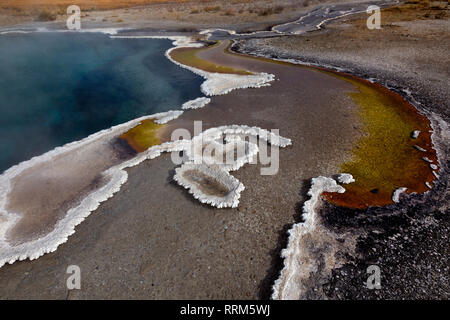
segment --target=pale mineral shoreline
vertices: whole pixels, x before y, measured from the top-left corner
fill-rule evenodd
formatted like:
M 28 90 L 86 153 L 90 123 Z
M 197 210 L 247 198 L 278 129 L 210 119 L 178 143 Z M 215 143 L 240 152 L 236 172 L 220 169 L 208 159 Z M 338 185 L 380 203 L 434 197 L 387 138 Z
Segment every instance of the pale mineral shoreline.
M 202 112 L 206 117 L 200 116 L 202 117 L 196 118 L 199 119 L 206 120 L 209 127 L 210 125 L 211 127 L 211 121 L 216 121 L 220 118 L 217 118 L 217 107 L 213 109 L 209 104 L 206 108 L 198 110 L 193 110 L 185 114 L 189 115 L 189 114 L 194 117 L 198 117 L 193 113 L 198 112 Z M 251 61 L 248 63 L 252 66 L 249 68 L 253 71 L 255 66 L 257 72 L 259 68 L 261 71 L 265 69 L 267 65 L 270 65 L 270 70 L 271 68 L 274 72 L 280 68 L 286 71 L 290 71 L 288 73 L 293 75 L 295 75 L 299 72 L 292 73 L 292 72 L 291 68 L 285 66 L 281 67 L 277 66 L 275 63 L 272 67 L 272 65 L 266 63 Z M 227 104 L 231 103 L 235 104 L 239 102 L 234 98 L 230 97 L 231 96 L 236 95 L 241 98 L 237 100 L 241 100 L 244 99 L 244 104 L 247 99 L 247 94 L 244 92 L 247 90 L 252 90 L 250 89 L 246 89 L 244 90 L 240 90 L 234 91 L 222 97 L 225 99 L 223 103 Z M 242 112 L 235 113 L 237 112 L 229 112 L 229 106 L 226 114 L 230 114 L 226 117 L 220 117 L 221 122 L 225 121 L 227 122 L 223 124 L 227 124 L 234 123 L 233 121 L 241 121 L 241 123 L 244 118 L 242 116 Z M 328 151 L 333 145 L 333 148 L 338 148 L 342 150 L 343 145 L 347 151 L 351 149 L 351 143 L 345 144 L 337 144 L 334 139 L 336 139 L 336 137 L 332 137 L 330 141 L 329 137 L 324 141 L 323 137 L 322 136 L 321 143 L 325 143 L 327 139 L 330 142 L 326 142 L 330 145 L 326 148 L 322 149 Z M 311 73 L 312 74 L 316 77 L 317 77 L 319 82 L 317 82 L 316 87 L 318 83 L 322 83 L 323 86 L 323 82 L 322 78 L 328 78 L 331 83 L 329 84 L 333 87 L 335 87 L 339 81 L 315 72 L 308 70 L 303 71 L 307 74 Z M 251 113 L 256 115 L 259 112 L 270 107 L 271 103 L 266 103 L 264 104 L 258 103 L 256 109 L 255 107 L 249 108 L 251 106 L 246 107 L 251 110 L 255 109 Z M 111 189 L 113 193 L 117 192 L 119 189 L 119 185 L 124 183 L 126 180 L 126 173 L 123 173 L 119 180 L 117 186 L 112 187 L 108 187 L 108 189 Z M 41 251 L 36 255 L 34 254 L 30 257 L 35 258 L 36 258 L 40 255 L 45 252 L 53 251 L 56 249 L 57 245 L 56 246 L 51 245 L 48 249 L 42 249 L 45 251 Z M 70 223 L 71 228 L 73 228 L 79 223 L 87 217 L 87 213 L 82 213 L 81 217 L 79 220 L 77 217 L 75 224 Z M 279 119 L 276 121 L 278 121 L 282 120 L 283 124 L 282 126 L 281 123 L 273 127 L 281 127 L 283 132 L 283 130 L 287 128 L 286 127 L 283 119 L 278 116 L 282 116 L 282 114 L 278 114 L 276 118 Z M 8 270 L 14 269 L 16 265 L 22 265 L 17 263 L 10 266 L 4 266 L 0 271 L 1 272 L 8 272 Z M 250 184 L 250 189 L 255 191 L 260 192 L 259 188 L 255 189 L 254 190 L 255 185 L 255 178 L 254 178 L 250 181 L 246 183 Z M 341 134 L 345 134 L 347 138 L 346 139 L 350 141 L 354 141 L 355 133 L 349 134 L 344 133 L 346 132 L 341 132 Z M 199 208 L 197 203 L 187 202 L 190 203 L 192 207 L 190 210 L 194 210 L 193 212 L 197 213 L 197 212 Z M 263 99 L 266 101 L 268 97 L 272 97 L 270 99 L 276 98 L 270 92 L 269 90 L 266 94 L 262 95 L 267 97 Z M 86 212 L 88 212 L 94 209 L 98 206 L 98 202 L 94 202 L 90 205 L 90 209 Z M 64 242 L 67 236 L 73 233 L 73 231 L 67 231 L 66 233 L 62 235 L 63 242 Z M 44 255 L 43 257 L 37 260 L 36 261 L 39 264 L 44 263 L 45 265 L 45 262 L 39 262 L 41 261 L 45 261 L 47 256 L 50 256 L 48 255 Z M 247 195 L 246 197 L 246 201 L 255 201 L 256 197 L 250 196 L 252 195 Z M 250 124 L 262 123 L 259 121 L 251 120 L 251 117 L 249 120 Z M 338 117 L 334 117 L 329 119 L 328 121 L 335 122 L 338 118 L 339 120 L 339 115 Z M 322 102 L 323 100 L 323 107 L 328 108 L 328 107 L 324 102 L 325 102 L 324 97 L 320 97 Z M 340 160 L 341 162 L 342 152 L 336 152 L 336 154 Z M 213 118 L 209 118 L 208 114 L 211 113 L 207 111 L 213 111 L 214 115 Z M 26 253 L 23 253 L 23 256 L 19 254 L 18 258 L 22 259 L 26 257 Z M 255 89 L 257 94 L 258 90 L 262 90 L 272 88 L 270 87 L 264 87 L 266 88 Z M 339 121 L 348 121 L 344 118 L 348 118 L 348 115 L 343 115 L 344 117 Z M 236 297 L 240 296 L 238 292 L 235 291 L 235 292 L 231 294 Z M 210 104 L 214 104 L 216 98 L 218 101 L 219 96 L 214 96 L 217 97 L 212 99 L 212 103 Z M 296 162 L 291 160 L 290 162 L 295 166 L 291 169 L 293 169 L 296 167 L 295 163 Z M 175 190 L 180 193 L 182 196 L 183 192 L 178 188 Z M 55 254 L 59 255 L 61 251 L 62 250 L 58 249 Z M 316 135 L 317 133 L 312 132 L 308 133 L 312 136 Z M 295 151 L 294 153 L 291 151 L 290 157 L 295 156 Z M 266 258 L 265 261 L 266 266 L 269 261 L 271 260 Z M 155 209 L 155 204 L 157 203 L 154 203 L 151 207 L 151 209 Z M 283 180 L 286 182 L 290 182 L 290 180 L 286 178 Z M 292 128 L 294 128 L 299 124 L 297 123 L 293 123 L 294 127 Z M 106 199 L 110 196 L 108 192 L 107 196 L 102 198 Z M 234 118 L 229 116 L 233 114 L 236 119 L 232 120 Z M 176 278 L 176 273 L 175 273 L 171 275 L 173 276 L 172 277 Z M 162 266 L 161 269 L 157 269 L 162 272 L 164 269 Z M 336 110 L 331 113 L 338 113 L 340 112 Z M 297 188 L 291 189 L 296 193 Z M 268 121 L 269 119 L 270 118 L 266 118 L 268 119 L 262 122 L 264 123 Z M 153 173 L 153 171 L 150 176 L 153 176 L 157 172 Z M 224 92 L 228 92 L 230 91 L 226 88 Z M 78 232 L 71 236 L 71 237 L 76 236 Z M 238 208 L 237 210 L 238 212 L 243 209 Z M 13 261 L 14 257 L 10 259 L 11 263 Z M 343 87 L 349 88 L 348 84 Z M 288 91 L 296 93 L 295 92 L 294 90 L 290 90 Z M 18 201 L 15 202 L 18 203 L 22 203 L 24 202 Z M 268 128 L 272 126 L 264 125 Z M 298 136 L 298 131 L 295 135 L 293 136 Z M 35 263 L 35 261 L 32 262 L 26 262 L 29 263 Z M 302 76 L 302 72 L 300 72 L 300 76 Z M 188 121 L 188 119 L 184 119 L 184 121 Z M 323 170 L 320 170 L 321 173 L 324 172 Z M 128 194 L 128 198 L 132 197 Z M 258 259 L 264 258 L 262 257 L 258 257 Z M 253 290 L 253 294 L 257 293 Z M 284 91 L 288 90 L 285 87 Z M 132 123 L 136 123 L 137 121 L 136 120 Z M 316 139 L 311 139 L 312 142 Z M 162 211 L 166 211 L 167 214 L 167 209 L 166 209 Z M 6 278 L 1 277 L 5 279 L 10 277 L 4 277 Z M 328 158 L 327 163 L 330 162 Z M 142 199 L 138 197 L 137 197 L 136 199 Z M 249 242 L 250 239 L 245 240 Z M 280 193 L 275 193 L 275 195 L 279 194 Z M 257 86 L 261 86 L 258 84 L 257 82 Z M 325 157 L 329 158 L 329 155 Z M 250 240 L 254 242 L 254 239 Z M 103 258 L 107 259 L 107 256 Z M 326 170 L 325 170 L 325 172 L 330 171 Z M 266 180 L 267 178 L 266 179 L 262 178 L 261 179 Z M 265 96 L 268 94 L 270 96 Z M 273 120 L 269 122 L 270 124 Z M 100 205 L 100 209 L 101 207 L 103 205 Z M 80 225 L 81 227 L 84 223 Z M 256 110 L 260 110 L 261 111 L 256 111 Z M 307 167 L 310 170 L 306 170 L 308 171 L 311 170 Z M 11 171 L 7 171 L 7 173 L 9 172 Z M 129 198 L 129 200 L 127 202 L 131 200 Z M 100 202 L 102 201 L 104 200 L 100 200 Z M 279 86 L 278 82 L 277 85 Z M 111 199 L 115 199 L 115 196 L 114 198 Z M 109 203 L 110 201 L 106 202 Z M 207 210 L 210 211 L 211 209 Z M 207 87 L 210 88 L 210 86 Z M 313 158 L 316 159 L 316 157 Z M 236 174 L 239 175 L 239 173 Z M 283 74 L 282 72 L 281 75 Z M 278 91 L 279 93 L 279 88 Z M 217 91 L 216 94 L 218 93 Z M 313 120 L 316 121 L 318 120 Z M 246 123 L 248 122 L 243 122 Z M 126 182 L 125 185 L 126 187 Z M 5 288 L 7 287 L 6 285 Z
M 383 30 L 372 32 L 364 28 L 365 15 L 355 16 L 328 25 L 324 30 L 299 37 L 282 37 L 271 39 L 254 39 L 240 42 L 233 47 L 237 51 L 284 60 L 296 61 L 303 64 L 320 65 L 327 68 L 345 72 L 380 83 L 403 96 L 431 120 L 433 131 L 433 146 L 437 151 L 441 168 L 438 179 L 431 190 L 425 194 L 401 199 L 399 205 L 371 209 L 356 218 L 350 210 L 338 210 L 328 207 L 322 210 L 320 215 L 330 232 L 342 233 L 350 227 L 355 234 L 367 233 L 358 240 L 356 247 L 360 254 L 349 262 L 334 270 L 324 286 L 325 296 L 334 299 L 449 299 L 448 258 L 449 254 L 448 235 L 450 228 L 448 195 L 449 191 L 449 161 L 450 121 L 448 80 L 450 76 L 448 49 L 449 45 L 448 28 L 450 21 L 448 15 L 438 19 L 433 16 L 439 14 L 438 10 L 426 17 L 420 11 L 413 15 L 399 11 L 384 18 Z M 354 281 L 364 281 L 367 266 L 373 263 L 378 264 L 385 275 L 383 289 L 374 291 L 358 289 Z
M 0 175 L 1 186 L 0 211 L 3 222 L 0 237 L 0 267 L 7 263 L 13 263 L 17 260 L 36 259 L 46 253 L 55 251 L 61 243 L 66 242 L 68 237 L 75 232 L 74 228 L 86 218 L 101 202 L 105 201 L 118 191 L 128 177 L 123 169 L 134 166 L 147 159 L 153 159 L 163 152 L 180 151 L 183 143 L 179 146 L 174 142 L 169 141 L 136 155 L 127 155 L 125 159 L 116 155 L 112 146 L 119 135 L 146 119 L 154 119 L 156 123 L 163 124 L 179 117 L 184 112 L 180 110 L 145 116 L 91 135 L 85 139 L 62 146 L 14 166 Z M 245 76 L 214 74 L 180 64 L 170 58 L 170 48 L 166 53 L 167 59 L 205 78 L 201 88 L 206 95 L 224 95 L 235 89 L 254 88 L 268 85 L 273 79 L 273 75 L 262 73 Z M 193 42 L 188 37 L 167 37 L 174 41 L 174 47 L 197 47 L 203 44 Z M 30 199 L 29 194 L 34 194 L 39 185 L 46 185 L 47 191 L 41 190 Z M 54 192 L 58 192 L 58 197 L 51 197 Z

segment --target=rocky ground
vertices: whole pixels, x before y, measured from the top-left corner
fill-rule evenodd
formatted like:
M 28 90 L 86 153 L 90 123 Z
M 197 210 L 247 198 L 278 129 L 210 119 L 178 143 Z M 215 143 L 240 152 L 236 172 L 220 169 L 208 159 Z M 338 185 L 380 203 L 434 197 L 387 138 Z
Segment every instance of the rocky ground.
M 248 31 L 263 30 L 277 24 L 295 20 L 301 15 L 318 5 L 337 1 L 327 0 L 279 0 L 275 1 L 261 0 L 214 0 L 206 1 L 194 0 L 186 1 L 174 0 L 170 1 L 148 0 L 119 1 L 107 0 L 81 0 L 77 1 L 57 0 L 38 0 L 35 5 L 31 5 L 26 1 L 5 0 L 0 6 L 0 26 L 44 26 L 52 28 L 64 28 L 68 16 L 66 12 L 67 6 L 71 4 L 78 4 L 82 13 L 81 18 L 82 28 L 149 28 L 171 30 L 196 30 L 210 28 L 227 28 L 240 31 Z M 358 2 L 358 0 L 348 0 L 344 2 Z
M 376 80 L 391 87 L 410 99 L 433 120 L 435 132 L 434 140 L 435 146 L 440 152 L 442 169 L 439 180 L 431 191 L 421 196 L 403 197 L 399 204 L 382 208 L 373 208 L 364 212 L 326 206 L 322 209 L 322 221 L 331 231 L 341 234 L 350 231 L 363 234 L 358 239 L 356 255 L 348 258 L 350 262 L 334 270 L 331 278 L 319 290 L 323 294 L 317 295 L 316 290 L 306 293 L 306 297 L 327 297 L 333 299 L 448 299 L 450 295 L 449 263 L 450 249 L 448 236 L 450 228 L 449 205 L 449 141 L 448 124 L 450 118 L 448 80 L 450 76 L 448 49 L 450 45 L 448 9 L 441 4 L 420 4 L 403 5 L 382 11 L 382 30 L 370 30 L 365 27 L 366 15 L 355 16 L 329 24 L 324 29 L 306 35 L 242 41 L 235 45 L 235 50 L 261 55 L 302 61 L 344 69 L 351 73 Z M 366 269 L 371 264 L 379 265 L 381 272 L 381 289 L 370 290 L 364 287 L 368 276 Z

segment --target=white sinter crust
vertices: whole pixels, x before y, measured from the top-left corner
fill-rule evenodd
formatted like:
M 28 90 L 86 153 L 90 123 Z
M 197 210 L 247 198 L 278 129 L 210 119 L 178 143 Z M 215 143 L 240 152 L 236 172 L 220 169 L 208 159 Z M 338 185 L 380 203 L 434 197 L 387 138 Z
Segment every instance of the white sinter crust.
M 284 260 L 284 267 L 281 272 L 273 287 L 272 299 L 281 300 L 301 299 L 303 292 L 302 281 L 308 278 L 315 267 L 315 261 L 310 261 L 309 256 L 309 252 L 304 244 L 303 240 L 309 237 L 313 237 L 313 234 L 317 232 L 318 224 L 317 207 L 319 206 L 320 196 L 323 192 L 335 192 L 342 193 L 346 191 L 342 186 L 338 185 L 335 180 L 327 177 L 320 176 L 311 180 L 311 187 L 308 193 L 310 199 L 303 204 L 303 216 L 304 222 L 295 224 L 288 232 L 289 238 L 287 248 L 282 250 L 281 255 Z M 352 176 L 348 174 L 342 174 L 341 179 L 348 181 L 353 180 Z
M 36 259 L 46 253 L 53 252 L 75 232 L 75 227 L 79 224 L 104 201 L 113 196 L 127 180 L 128 174 L 124 169 L 137 165 L 146 159 L 153 159 L 165 152 L 180 151 L 192 152 L 193 157 L 187 161 L 197 167 L 193 162 L 195 146 L 199 142 L 203 143 L 212 142 L 217 143 L 223 136 L 254 135 L 267 142 L 282 147 L 286 146 L 291 143 L 290 139 L 281 137 L 264 129 L 242 125 L 234 125 L 208 129 L 191 140 L 181 140 L 165 143 L 152 147 L 133 158 L 107 170 L 102 174 L 108 181 L 104 186 L 88 195 L 78 206 L 71 208 L 50 233 L 38 239 L 15 246 L 10 246 L 6 240 L 6 234 L 20 219 L 20 215 L 6 211 L 6 205 L 10 188 L 10 181 L 26 169 L 43 162 L 50 161 L 53 157 L 66 152 L 70 152 L 96 139 L 104 139 L 119 135 L 137 125 L 143 120 L 150 119 L 162 120 L 174 117 L 180 113 L 170 111 L 136 119 L 131 121 L 94 134 L 80 141 L 71 143 L 53 150 L 12 167 L 0 176 L 0 217 L 6 218 L 6 222 L 1 224 L 0 233 L 0 267 L 7 263 L 12 263 L 17 260 Z M 244 187 L 238 180 L 231 176 L 228 172 L 234 170 L 251 161 L 258 151 L 257 146 L 241 140 L 229 138 L 228 144 L 245 146 L 245 153 L 233 162 L 216 165 L 216 170 L 206 169 L 204 163 L 199 167 L 201 171 L 220 182 L 229 188 L 230 192 L 227 196 L 214 198 L 203 194 L 189 185 L 182 179 L 176 179 L 181 185 L 189 187 L 194 196 L 202 202 L 218 207 L 233 207 L 238 206 L 240 194 Z
M 400 195 L 406 191 L 408 189 L 405 187 L 402 187 L 395 189 L 392 196 L 392 200 L 394 203 L 398 203 L 399 201 Z
M 113 196 L 113 194 L 120 190 L 121 185 L 126 182 L 128 175 L 123 169 L 137 164 L 148 158 L 153 158 L 161 153 L 166 147 L 162 147 L 142 153 L 130 160 L 109 169 L 101 174 L 108 180 L 107 184 L 91 193 L 81 201 L 79 205 L 68 210 L 64 217 L 58 221 L 54 229 L 46 235 L 38 239 L 14 246 L 10 246 L 6 238 L 7 233 L 21 218 L 21 214 L 7 211 L 8 196 L 11 190 L 11 181 L 28 169 L 39 164 L 50 161 L 56 157 L 66 153 L 74 152 L 86 145 L 98 140 L 107 140 L 116 137 L 139 124 L 142 120 L 154 119 L 154 121 L 164 121 L 175 118 L 180 115 L 183 111 L 168 111 L 135 119 L 130 121 L 93 134 L 81 140 L 67 144 L 14 166 L 5 171 L 0 177 L 0 218 L 6 220 L 0 224 L 0 267 L 7 263 L 12 263 L 17 260 L 36 259 L 46 253 L 55 251 L 59 245 L 67 241 L 67 238 L 75 232 L 75 227 L 79 224 L 104 201 Z
M 197 109 L 205 107 L 209 102 L 210 104 L 211 99 L 206 97 L 199 97 L 199 98 L 186 102 L 182 105 L 182 109 L 184 110 L 193 109 Z
M 0 175 L 0 267 L 7 263 L 12 263 L 18 260 L 31 259 L 36 259 L 46 253 L 53 252 L 75 232 L 75 227 L 79 224 L 104 201 L 113 196 L 127 180 L 128 176 L 124 169 L 137 165 L 147 159 L 156 158 L 164 152 L 185 151 L 192 148 L 193 140 L 182 140 L 164 143 L 160 145 L 152 147 L 129 160 L 110 168 L 102 173 L 106 181 L 105 185 L 89 194 L 75 207 L 68 210 L 64 217 L 57 222 L 55 228 L 44 236 L 37 239 L 13 246 L 8 243 L 6 237 L 7 232 L 12 229 L 21 218 L 21 213 L 8 212 L 6 208 L 9 194 L 11 190 L 11 181 L 25 170 L 41 163 L 51 161 L 55 157 L 64 153 L 72 152 L 96 140 L 106 141 L 116 137 L 139 124 L 142 120 L 153 119 L 156 123 L 163 124 L 180 116 L 183 110 L 165 112 L 139 118 L 117 126 L 95 133 L 82 140 L 70 143 L 12 167 Z M 225 94 L 235 89 L 266 86 L 274 79 L 273 75 L 262 73 L 251 75 L 240 75 L 209 73 L 198 69 L 181 65 L 170 58 L 171 47 L 165 55 L 176 64 L 202 76 L 206 79 L 201 88 L 206 95 L 214 95 Z M 231 206 L 237 206 L 240 193 L 243 189 L 243 185 L 230 175 L 228 171 L 235 170 L 249 161 L 258 151 L 257 147 L 246 144 L 247 152 L 233 163 L 219 166 L 220 172 L 208 170 L 204 166 L 200 167 L 200 171 L 211 176 L 217 173 L 215 178 L 226 186 L 230 188 L 230 196 L 208 202 L 216 207 Z M 283 147 L 290 144 L 290 140 L 256 127 L 240 126 L 226 126 L 206 130 L 201 136 L 242 135 L 255 135 L 271 144 Z M 168 37 L 174 41 L 174 45 L 180 47 L 201 47 L 203 44 L 196 43 L 187 37 Z M 191 187 L 193 193 L 201 202 L 207 202 L 206 197 Z M 191 103 L 190 107 L 205 104 L 208 98 L 202 98 L 201 102 Z M 144 37 L 112 36 L 110 38 L 142 38 Z M 150 36 L 144 38 L 168 38 Z
M 256 88 L 267 86 L 276 78 L 273 74 L 263 73 L 258 73 L 251 75 L 244 75 L 220 73 L 208 72 L 197 68 L 182 64 L 174 60 L 170 55 L 172 51 L 178 48 L 196 48 L 203 47 L 203 44 L 196 42 L 189 37 L 181 36 L 122 36 L 111 36 L 111 38 L 121 38 L 126 39 L 145 38 L 166 39 L 173 40 L 174 47 L 167 50 L 165 54 L 169 60 L 181 67 L 189 70 L 205 79 L 201 86 L 201 91 L 208 96 L 221 95 L 226 94 L 235 89 Z

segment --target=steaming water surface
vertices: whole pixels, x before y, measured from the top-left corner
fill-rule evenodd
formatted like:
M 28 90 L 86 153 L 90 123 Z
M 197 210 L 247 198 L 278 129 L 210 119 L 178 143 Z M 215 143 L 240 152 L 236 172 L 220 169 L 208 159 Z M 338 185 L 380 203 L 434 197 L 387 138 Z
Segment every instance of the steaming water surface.
M 182 103 L 201 96 L 200 88 L 202 78 L 172 63 L 164 56 L 164 52 L 171 47 L 171 41 L 159 39 L 135 39 L 131 41 L 124 39 L 112 39 L 103 34 L 83 34 L 34 33 L 0 35 L 0 173 L 15 164 L 41 154 L 63 144 L 81 139 L 93 133 L 144 115 L 180 108 Z

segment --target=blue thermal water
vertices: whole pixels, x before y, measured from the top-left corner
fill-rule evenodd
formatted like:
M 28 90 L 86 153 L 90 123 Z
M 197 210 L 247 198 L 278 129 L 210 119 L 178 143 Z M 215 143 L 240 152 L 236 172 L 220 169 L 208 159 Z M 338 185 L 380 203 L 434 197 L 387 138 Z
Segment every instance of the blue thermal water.
M 172 63 L 164 56 L 164 52 L 171 47 L 171 41 L 158 39 L 112 39 L 103 34 L 32 33 L 0 35 L 0 173 L 15 164 L 41 154 L 63 144 L 81 139 L 93 133 L 144 115 L 180 108 L 182 103 L 201 96 L 200 87 L 202 78 Z

